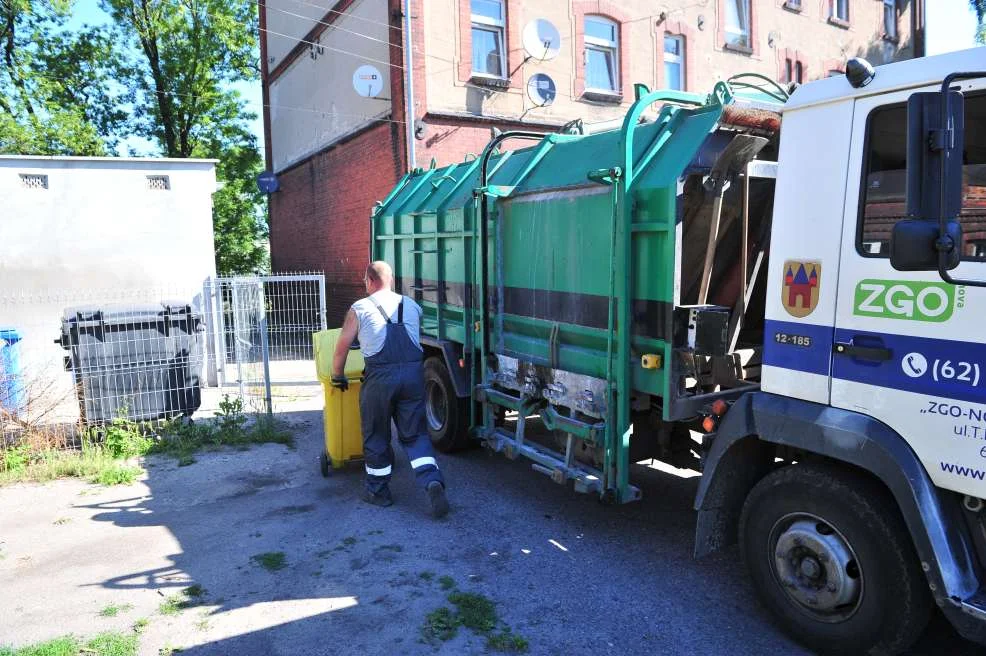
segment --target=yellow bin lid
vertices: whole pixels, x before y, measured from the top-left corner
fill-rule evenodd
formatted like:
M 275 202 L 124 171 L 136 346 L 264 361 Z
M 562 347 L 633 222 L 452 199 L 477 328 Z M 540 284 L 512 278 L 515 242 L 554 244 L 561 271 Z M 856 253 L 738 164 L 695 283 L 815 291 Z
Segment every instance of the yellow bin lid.
M 332 375 L 332 363 L 335 350 L 342 328 L 313 332 L 313 343 L 317 374 L 320 381 L 324 383 L 329 383 Z M 350 379 L 358 378 L 362 375 L 365 365 L 363 356 L 359 350 L 349 350 L 344 373 Z

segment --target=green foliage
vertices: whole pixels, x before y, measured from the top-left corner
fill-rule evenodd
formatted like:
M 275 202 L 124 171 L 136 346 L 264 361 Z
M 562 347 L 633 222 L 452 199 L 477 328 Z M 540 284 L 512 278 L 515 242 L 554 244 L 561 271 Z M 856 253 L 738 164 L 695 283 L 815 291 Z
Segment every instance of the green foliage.
M 489 635 L 487 639 L 487 647 L 496 651 L 518 653 L 527 652 L 529 647 L 528 641 L 520 635 L 514 634 L 508 627 L 499 633 Z
M 138 641 L 136 635 L 126 635 L 119 633 L 108 632 L 102 633 L 87 641 L 82 640 L 72 635 L 64 636 L 55 639 L 16 649 L 4 648 L 0 647 L 0 656 L 136 656 L 138 648 Z
M 106 618 L 116 617 L 121 612 L 127 612 L 133 608 L 132 604 L 123 604 L 121 605 L 111 604 L 100 610 L 99 615 Z
M 125 406 L 120 408 L 116 417 L 105 427 L 103 437 L 103 445 L 107 453 L 114 458 L 125 459 L 143 455 L 149 452 L 153 445 L 153 440 L 145 435 L 140 425 L 128 418 L 129 409 Z
M 978 24 L 976 39 L 978 43 L 986 45 L 986 0 L 970 0 L 970 4 L 976 13 Z
M 445 575 L 438 579 L 439 584 L 442 590 L 450 590 L 455 587 L 455 582 L 453 578 L 449 576 Z
M 148 618 L 139 618 L 133 623 L 132 628 L 135 634 L 140 634 L 144 632 L 149 625 L 150 621 Z
M 158 611 L 161 615 L 172 616 L 179 614 L 183 610 L 197 606 L 202 603 L 202 598 L 206 592 L 198 583 L 184 589 L 180 593 L 167 597 L 159 606 Z
M 286 557 L 283 552 L 267 552 L 252 556 L 251 561 L 269 571 L 274 572 L 287 567 Z
M 457 616 L 447 607 L 441 607 L 430 613 L 426 616 L 425 623 L 422 629 L 422 633 L 425 640 L 432 643 L 449 640 L 457 634 L 460 623 Z
M 455 592 L 449 595 L 448 600 L 457 607 L 457 615 L 461 624 L 466 627 L 480 633 L 487 633 L 495 628 L 497 621 L 497 616 L 494 603 L 484 596 L 472 593 Z
M 131 484 L 143 472 L 139 467 L 131 466 L 120 460 L 113 457 L 104 447 L 89 436 L 84 436 L 81 451 L 65 451 L 48 448 L 33 452 L 27 444 L 22 443 L 12 447 L 0 448 L 0 484 L 25 481 L 44 482 L 68 477 L 81 478 L 93 483 L 104 485 Z

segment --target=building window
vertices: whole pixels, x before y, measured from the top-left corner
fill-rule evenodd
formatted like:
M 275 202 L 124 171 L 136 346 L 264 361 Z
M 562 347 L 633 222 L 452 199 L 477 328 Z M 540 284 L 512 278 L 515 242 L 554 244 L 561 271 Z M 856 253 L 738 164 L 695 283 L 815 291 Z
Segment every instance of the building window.
M 725 40 L 727 45 L 742 48 L 751 48 L 752 44 L 750 36 L 750 19 L 751 13 L 750 0 L 725 0 Z
M 907 139 L 907 106 L 903 103 L 877 108 L 870 113 L 867 124 L 865 160 L 860 194 L 861 198 L 856 249 L 864 256 L 877 257 L 888 257 L 891 234 L 896 222 L 906 217 Z M 986 216 L 983 212 L 981 199 L 986 197 L 986 132 L 967 130 L 963 159 L 963 190 L 962 203 L 958 218 L 963 231 L 962 260 L 986 261 Z M 986 94 L 980 93 L 964 97 L 966 125 L 982 125 L 986 118 Z
M 802 7 L 802 3 L 801 0 L 786 0 L 785 5 L 784 3 L 784 8 L 796 11 L 801 11 Z
M 505 16 L 503 0 L 471 0 L 472 73 L 505 79 L 505 54 L 504 50 Z
M 897 23 L 896 0 L 883 0 L 883 23 L 884 37 L 891 40 L 896 40 L 898 36 L 897 31 Z
M 664 62 L 665 88 L 676 90 L 685 90 L 685 41 L 683 36 L 676 36 L 664 35 Z
M 618 93 L 620 89 L 618 53 L 619 49 L 619 27 L 614 21 L 598 16 L 586 16 L 585 21 L 585 54 L 586 84 L 587 90 L 614 93 Z
M 831 0 L 830 18 L 836 22 L 847 23 L 849 22 L 849 0 Z
M 19 175 L 22 187 L 33 189 L 48 189 L 48 176 L 44 174 L 25 174 L 23 173 Z

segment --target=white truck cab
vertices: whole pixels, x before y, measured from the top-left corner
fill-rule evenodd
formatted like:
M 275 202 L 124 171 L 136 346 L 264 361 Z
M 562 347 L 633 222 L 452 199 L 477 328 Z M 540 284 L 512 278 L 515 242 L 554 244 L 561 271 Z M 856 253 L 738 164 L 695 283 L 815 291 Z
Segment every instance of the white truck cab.
M 872 68 L 857 60 L 847 75 L 809 83 L 796 90 L 783 109 L 769 259 L 761 388 L 738 399 L 723 417 L 707 457 L 698 496 L 697 554 L 713 552 L 734 529 L 759 596 L 790 632 L 815 648 L 838 653 L 898 653 L 919 636 L 935 602 L 963 636 L 986 645 L 986 258 L 986 47 Z

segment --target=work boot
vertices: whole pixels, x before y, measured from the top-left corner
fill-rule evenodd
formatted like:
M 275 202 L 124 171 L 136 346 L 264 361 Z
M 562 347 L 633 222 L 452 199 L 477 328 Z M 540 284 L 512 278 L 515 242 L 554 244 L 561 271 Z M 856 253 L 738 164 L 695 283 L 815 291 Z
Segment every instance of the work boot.
M 439 481 L 432 481 L 426 487 L 427 492 L 431 506 L 433 516 L 437 519 L 445 516 L 449 510 L 449 506 L 444 487 Z
M 384 488 L 380 493 L 374 493 L 367 489 L 364 489 L 362 495 L 362 500 L 370 504 L 385 507 L 393 505 L 393 500 L 390 492 L 388 488 Z

